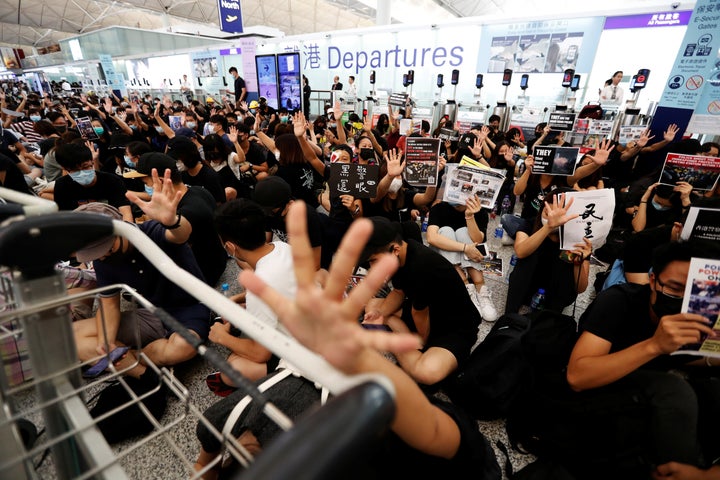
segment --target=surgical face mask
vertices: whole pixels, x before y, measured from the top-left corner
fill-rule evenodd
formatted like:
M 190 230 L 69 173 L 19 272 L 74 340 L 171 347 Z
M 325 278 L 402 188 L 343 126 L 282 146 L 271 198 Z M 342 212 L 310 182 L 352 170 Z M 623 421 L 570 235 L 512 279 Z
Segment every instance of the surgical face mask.
M 72 180 L 81 185 L 86 186 L 90 185 L 95 179 L 96 173 L 94 169 L 89 169 L 87 170 L 82 170 L 68 173 L 72 179 Z
M 65 133 L 67 130 L 67 126 L 65 125 L 55 125 L 55 129 L 60 133 Z
M 132 168 L 136 168 L 136 162 L 134 162 L 130 156 L 126 155 L 124 155 L 124 161 L 128 167 Z
M 147 194 L 151 196 L 153 195 L 153 191 L 154 191 L 153 187 L 147 186 L 149 185 L 144 185 L 144 189 Z
M 671 207 L 669 206 L 665 206 L 660 204 L 653 199 L 652 198 L 651 203 L 654 209 L 655 209 L 658 211 L 666 211 L 670 209 Z
M 216 133 L 216 127 L 213 125 L 209 125 L 208 128 L 208 132 L 212 134 L 212 133 Z
M 656 298 L 655 303 L 652 304 L 652 309 L 658 318 L 669 315 L 673 315 L 681 312 L 682 306 L 683 298 L 674 298 L 664 294 L 661 290 L 656 290 Z
M 403 182 L 401 178 L 397 177 L 392 180 L 392 181 L 388 189 L 388 192 L 393 194 L 398 192 L 401 188 L 403 184 Z
M 280 119 L 281 123 L 287 123 L 288 121 L 288 117 L 286 116 L 281 116 Z
M 186 127 L 192 129 L 194 129 L 196 126 L 197 125 L 196 122 L 186 122 Z
M 104 128 L 102 127 L 93 127 L 93 129 L 98 136 L 99 136 L 103 135 L 104 131 Z
M 376 159 L 375 158 L 374 148 L 360 148 L 360 152 L 359 157 L 367 161 Z
M 138 127 L 137 126 L 133 124 L 134 125 L 129 125 L 129 128 L 134 131 L 136 131 Z
M 182 172 L 187 170 L 184 164 L 179 160 L 177 160 L 176 163 L 176 167 L 178 170 L 178 171 Z
M 30 115 L 30 117 L 29 117 L 31 121 L 36 122 L 40 121 L 42 117 L 39 115 Z

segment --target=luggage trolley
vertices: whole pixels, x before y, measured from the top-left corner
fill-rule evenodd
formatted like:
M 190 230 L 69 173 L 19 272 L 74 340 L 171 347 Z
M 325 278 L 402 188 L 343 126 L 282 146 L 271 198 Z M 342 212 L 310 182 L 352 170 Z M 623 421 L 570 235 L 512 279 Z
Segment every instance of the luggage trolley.
M 0 373 L 0 478 L 25 479 L 39 478 L 34 461 L 49 449 L 54 476 L 61 479 L 80 478 L 122 479 L 131 478 L 121 464 L 124 458 L 155 439 L 165 441 L 180 458 L 186 470 L 175 478 L 197 478 L 216 464 L 210 465 L 202 472 L 193 472 L 196 450 L 187 454 L 167 432 L 186 418 L 204 423 L 225 447 L 225 451 L 244 467 L 238 478 L 256 479 L 285 478 L 332 478 L 365 453 L 381 433 L 387 430 L 394 414 L 394 391 L 388 379 L 381 375 L 348 376 L 334 369 L 321 357 L 275 329 L 271 329 L 222 294 L 173 263 L 148 237 L 131 225 L 101 215 L 55 212 L 56 204 L 0 187 L 0 197 L 15 203 L 0 206 L 0 266 L 3 279 L 3 299 L 9 298 L 0 310 L 0 339 L 22 338 L 27 344 L 33 379 L 11 387 L 3 368 Z M 123 372 L 111 367 L 112 372 L 98 380 L 83 381 L 80 368 L 99 360 L 101 356 L 81 364 L 77 358 L 69 309 L 70 302 L 91 299 L 106 289 L 122 289 L 123 297 L 148 309 L 177 331 L 195 348 L 200 357 L 230 377 L 283 431 L 255 458 L 232 437 L 213 428 L 192 401 L 187 389 L 174 375 L 171 369 L 158 367 L 143 355 L 139 357 L 159 378 L 157 388 L 139 396 L 125 383 Z M 116 285 L 69 296 L 56 264 L 83 246 L 111 234 L 124 236 L 165 275 L 235 326 L 296 367 L 305 377 L 326 387 L 333 396 L 325 405 L 294 422 L 268 401 L 254 384 L 241 376 L 225 361 L 224 356 L 183 329 L 176 320 L 125 285 Z M 151 433 L 120 449 L 110 446 L 98 428 L 99 421 L 137 406 L 154 427 Z M 85 401 L 102 382 L 114 379 L 124 386 L 131 401 L 93 419 Z M 181 418 L 157 420 L 141 401 L 160 388 L 165 388 L 183 404 Z M 21 434 L 27 416 L 45 423 L 44 441 L 26 448 Z M 20 398 L 31 397 L 30 407 Z

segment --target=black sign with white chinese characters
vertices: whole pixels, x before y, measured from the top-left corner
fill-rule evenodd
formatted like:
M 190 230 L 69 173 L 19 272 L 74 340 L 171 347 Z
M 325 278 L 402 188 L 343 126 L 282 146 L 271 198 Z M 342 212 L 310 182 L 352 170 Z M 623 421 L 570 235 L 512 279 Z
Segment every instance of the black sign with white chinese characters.
M 379 173 L 379 165 L 370 165 L 343 163 L 334 163 L 330 165 L 330 175 L 329 184 L 331 196 L 336 197 L 342 195 L 351 195 L 356 198 L 372 198 L 376 196 Z

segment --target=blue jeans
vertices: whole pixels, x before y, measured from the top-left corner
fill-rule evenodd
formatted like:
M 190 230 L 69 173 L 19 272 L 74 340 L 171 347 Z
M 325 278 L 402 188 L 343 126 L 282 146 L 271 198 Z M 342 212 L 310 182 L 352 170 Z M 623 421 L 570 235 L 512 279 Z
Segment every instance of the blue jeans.
M 503 228 L 508 235 L 514 240 L 517 232 L 528 224 L 527 220 L 521 217 L 517 216 L 513 214 L 506 214 L 501 216 L 500 222 Z

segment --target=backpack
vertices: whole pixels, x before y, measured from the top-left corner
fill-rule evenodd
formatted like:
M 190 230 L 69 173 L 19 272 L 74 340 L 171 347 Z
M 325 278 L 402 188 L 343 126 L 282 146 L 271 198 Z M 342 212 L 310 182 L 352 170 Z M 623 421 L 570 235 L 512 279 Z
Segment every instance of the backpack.
M 578 113 L 578 118 L 602 119 L 603 115 L 602 107 L 599 103 L 595 102 L 588 102 L 581 110 L 579 114 Z
M 549 310 L 542 310 L 528 316 L 512 313 L 501 316 L 481 343 L 474 349 L 469 358 L 448 380 L 445 391 L 449 398 L 480 420 L 492 420 L 506 417 L 513 407 L 514 403 L 530 389 L 539 375 L 564 369 L 577 337 L 577 324 L 573 317 Z

